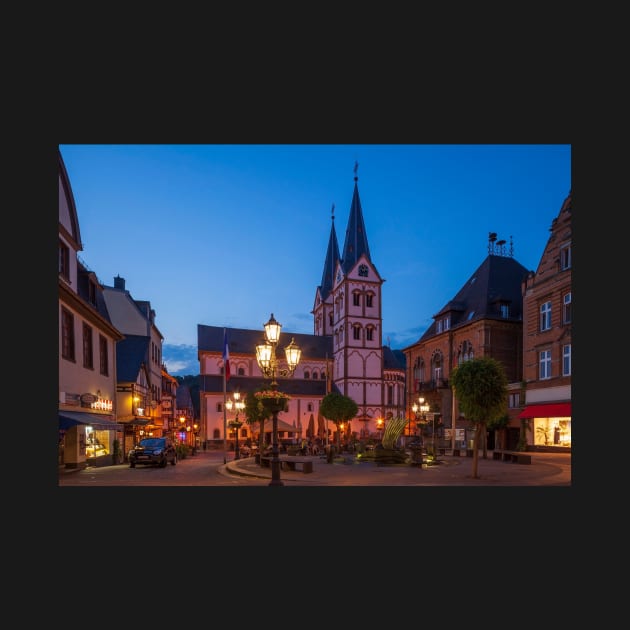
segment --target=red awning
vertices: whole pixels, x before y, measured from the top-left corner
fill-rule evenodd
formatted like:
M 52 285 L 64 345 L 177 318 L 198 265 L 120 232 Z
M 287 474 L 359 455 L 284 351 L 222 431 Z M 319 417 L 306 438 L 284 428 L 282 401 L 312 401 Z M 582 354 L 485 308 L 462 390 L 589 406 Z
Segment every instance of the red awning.
M 555 403 L 553 404 L 543 404 L 527 406 L 518 416 L 521 419 L 525 419 L 539 417 L 571 417 L 571 403 Z

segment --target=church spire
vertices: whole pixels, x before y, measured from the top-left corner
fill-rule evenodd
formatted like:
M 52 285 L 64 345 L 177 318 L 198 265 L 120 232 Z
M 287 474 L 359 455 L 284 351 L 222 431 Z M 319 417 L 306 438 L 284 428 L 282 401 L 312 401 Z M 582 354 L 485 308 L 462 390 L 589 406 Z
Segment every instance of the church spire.
M 359 258 L 363 255 L 371 262 L 370 254 L 358 190 L 358 162 L 355 161 L 354 172 L 354 180 L 355 184 L 349 219 L 346 231 L 342 262 L 344 274 L 346 273 L 355 265 Z
M 337 238 L 334 223 L 334 214 L 335 206 L 333 202 L 331 213 L 332 224 L 330 235 L 321 282 L 321 296 L 322 300 L 326 299 L 332 290 L 334 281 L 334 273 L 336 265 L 339 259 L 339 251 Z

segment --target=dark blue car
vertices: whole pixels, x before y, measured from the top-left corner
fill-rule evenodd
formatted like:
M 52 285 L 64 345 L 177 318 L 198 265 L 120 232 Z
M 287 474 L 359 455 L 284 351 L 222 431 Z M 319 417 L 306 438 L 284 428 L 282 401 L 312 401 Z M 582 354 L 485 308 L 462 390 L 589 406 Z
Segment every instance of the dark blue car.
M 174 445 L 169 438 L 161 437 L 143 438 L 134 448 L 129 451 L 128 456 L 129 464 L 130 468 L 134 468 L 138 464 L 144 464 L 165 467 L 169 461 L 172 465 L 176 465 L 177 461 L 177 453 Z

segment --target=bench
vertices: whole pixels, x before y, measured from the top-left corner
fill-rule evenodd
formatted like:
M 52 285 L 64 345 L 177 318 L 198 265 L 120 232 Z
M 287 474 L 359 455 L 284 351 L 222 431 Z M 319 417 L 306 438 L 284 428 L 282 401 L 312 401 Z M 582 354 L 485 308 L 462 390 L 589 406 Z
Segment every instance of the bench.
M 294 456 L 289 458 L 284 458 L 280 460 L 281 464 L 281 468 L 285 470 L 296 471 L 300 471 L 304 473 L 313 473 L 313 461 L 304 459 L 299 459 Z
M 305 473 L 313 473 L 313 462 L 310 460 L 300 459 L 292 456 L 289 458 L 286 457 L 282 458 L 278 458 L 282 470 L 297 471 Z M 260 457 L 260 465 L 267 468 L 271 468 L 272 457 Z
M 531 464 L 531 455 L 528 453 L 520 451 L 511 451 L 493 450 L 493 459 L 498 460 L 515 463 L 524 464 Z

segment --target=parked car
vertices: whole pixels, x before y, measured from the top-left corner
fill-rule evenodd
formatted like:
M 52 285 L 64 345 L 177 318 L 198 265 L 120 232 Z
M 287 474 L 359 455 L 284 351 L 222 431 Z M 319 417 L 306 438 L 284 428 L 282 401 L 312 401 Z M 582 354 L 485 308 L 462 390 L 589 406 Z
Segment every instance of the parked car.
M 138 464 L 145 464 L 163 467 L 169 462 L 174 466 L 177 462 L 177 455 L 175 447 L 173 443 L 169 438 L 161 437 L 143 438 L 136 446 L 129 451 L 128 456 L 129 464 L 130 468 L 134 468 Z

